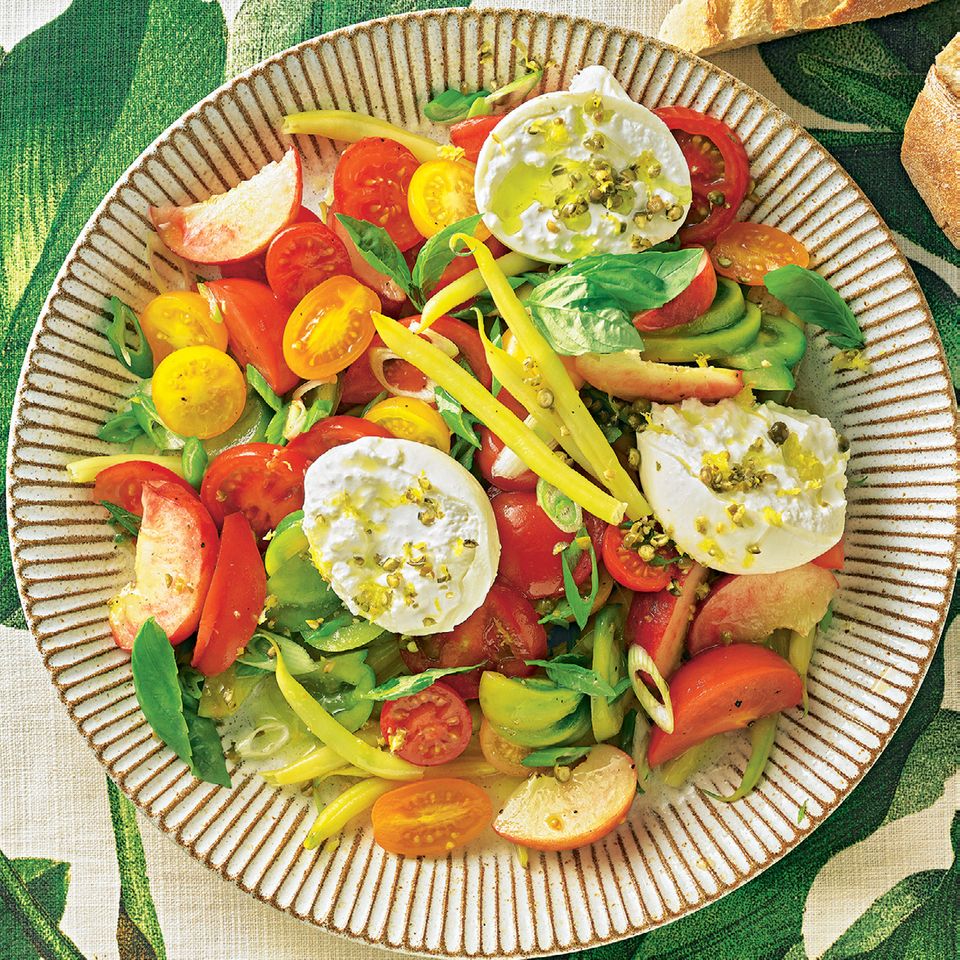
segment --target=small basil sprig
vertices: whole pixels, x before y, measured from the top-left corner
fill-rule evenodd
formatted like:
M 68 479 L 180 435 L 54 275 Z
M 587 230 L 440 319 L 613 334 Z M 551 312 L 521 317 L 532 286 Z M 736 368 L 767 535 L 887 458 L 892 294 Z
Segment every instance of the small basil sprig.
M 828 342 L 842 350 L 862 348 L 865 344 L 865 338 L 850 307 L 828 281 L 817 273 L 794 264 L 789 264 L 767 273 L 764 278 L 764 284 L 768 291 L 805 322 L 829 331 Z
M 530 767 L 543 767 L 566 766 L 586 756 L 592 750 L 591 746 L 568 746 L 564 747 L 554 747 L 537 750 L 529 754 L 520 761 L 523 766 Z
M 209 458 L 205 449 L 199 439 L 195 437 L 189 437 L 185 442 L 181 454 L 184 477 L 194 488 L 199 489 L 202 483 L 203 477 L 209 462 Z
M 631 685 L 630 677 L 624 677 L 614 686 L 592 669 L 586 666 L 583 658 L 572 655 L 562 655 L 552 660 L 530 660 L 524 661 L 531 666 L 542 667 L 550 680 L 561 687 L 590 696 L 602 697 L 612 702 L 624 693 Z
M 592 542 L 585 527 L 581 527 L 576 536 L 561 553 L 561 561 L 565 599 L 579 627 L 583 630 L 589 617 L 599 589 L 599 578 L 597 558 Z M 591 589 L 588 597 L 583 597 L 573 577 L 573 571 L 576 567 L 584 549 L 579 543 L 586 539 L 591 560 Z
M 429 292 L 437 283 L 446 269 L 458 254 L 451 246 L 451 238 L 461 233 L 472 236 L 480 223 L 481 216 L 477 214 L 449 225 L 427 240 L 418 255 L 411 274 L 411 299 L 419 310 L 425 303 Z
M 376 271 L 390 277 L 407 295 L 412 287 L 412 279 L 410 270 L 403 255 L 386 230 L 370 222 L 356 219 L 343 214 L 336 214 L 337 219 L 345 230 L 361 255 Z
M 431 686 L 438 680 L 451 675 L 470 672 L 480 668 L 483 664 L 476 664 L 471 666 L 448 668 L 431 668 L 419 674 L 395 677 L 388 680 L 364 694 L 365 698 L 377 701 L 391 701 L 420 692 Z
M 112 317 L 106 331 L 107 339 L 117 359 L 128 371 L 141 378 L 151 377 L 153 370 L 153 357 L 152 350 L 135 313 L 130 307 L 114 295 L 108 302 L 107 308 Z M 132 327 L 137 337 L 137 348 L 131 349 L 127 343 L 127 333 L 128 325 Z
M 106 509 L 109 515 L 108 522 L 118 531 L 117 542 L 127 539 L 135 539 L 139 533 L 141 518 L 116 504 L 106 500 L 100 500 L 101 505 Z
M 455 436 L 462 439 L 478 450 L 481 445 L 476 433 L 475 426 L 479 421 L 463 408 L 461 404 L 442 387 L 438 385 L 435 389 L 435 397 L 437 410 L 448 427 Z

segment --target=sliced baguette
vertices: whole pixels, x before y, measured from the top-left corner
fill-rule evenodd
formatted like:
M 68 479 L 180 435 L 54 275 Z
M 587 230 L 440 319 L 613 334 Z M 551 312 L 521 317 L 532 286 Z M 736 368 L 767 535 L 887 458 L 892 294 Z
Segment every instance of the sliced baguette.
M 804 31 L 880 17 L 921 6 L 932 0 L 679 0 L 666 15 L 659 32 L 659 38 L 689 51 L 703 55 L 756 43 Z
M 938 56 L 928 72 L 924 85 L 906 122 L 901 157 L 903 165 L 922 198 L 951 243 L 960 249 L 960 32 Z

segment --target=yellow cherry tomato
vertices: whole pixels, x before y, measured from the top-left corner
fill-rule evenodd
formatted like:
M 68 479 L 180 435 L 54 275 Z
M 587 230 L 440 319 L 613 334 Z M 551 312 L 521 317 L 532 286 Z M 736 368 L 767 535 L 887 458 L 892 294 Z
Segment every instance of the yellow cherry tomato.
M 364 418 L 385 428 L 397 438 L 417 441 L 434 447 L 448 454 L 451 446 L 451 432 L 437 410 L 424 401 L 415 398 L 393 397 L 376 404 L 365 414 Z
M 152 350 L 155 366 L 177 349 L 190 346 L 208 345 L 220 351 L 226 351 L 228 338 L 225 324 L 212 316 L 209 304 L 201 294 L 191 291 L 170 291 L 159 295 L 149 302 L 140 316 L 141 326 Z
M 339 275 L 327 279 L 308 293 L 293 310 L 286 323 L 283 336 L 283 354 L 287 364 L 298 376 L 308 380 L 332 376 L 347 367 L 369 346 L 375 332 L 371 314 L 381 310 L 380 300 L 373 291 L 350 276 Z
M 445 227 L 478 213 L 474 193 L 474 181 L 475 165 L 469 162 L 444 159 L 423 163 L 415 171 L 410 181 L 407 194 L 409 214 L 417 230 L 425 237 L 433 236 Z M 481 221 L 474 234 L 479 240 L 489 236 L 489 231 Z
M 210 346 L 203 345 L 182 348 L 168 355 L 155 370 L 152 382 L 152 397 L 160 418 L 169 429 L 178 434 L 206 439 L 217 436 L 231 427 L 241 417 L 246 401 L 246 381 L 237 363 L 226 354 Z

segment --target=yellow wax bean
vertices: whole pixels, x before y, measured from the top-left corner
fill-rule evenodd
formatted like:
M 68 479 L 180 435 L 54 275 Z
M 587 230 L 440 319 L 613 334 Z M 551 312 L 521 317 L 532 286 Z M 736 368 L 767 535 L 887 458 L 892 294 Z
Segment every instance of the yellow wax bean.
M 316 135 L 339 141 L 354 142 L 369 137 L 386 138 L 402 144 L 421 162 L 439 159 L 442 145 L 426 137 L 415 134 L 381 119 L 362 114 L 336 110 L 314 110 L 288 115 L 283 118 L 282 131 L 286 134 L 301 134 Z
M 808 713 L 808 697 L 806 680 L 815 642 L 817 631 L 816 625 L 806 635 L 791 630 L 788 651 L 788 657 L 791 664 L 797 671 L 803 679 L 803 700 L 804 712 Z
M 461 757 L 457 759 L 444 764 L 425 768 L 424 779 L 443 778 L 447 777 L 469 779 L 485 779 L 499 775 L 499 771 L 485 760 L 480 758 L 473 758 Z
M 314 849 L 327 839 L 340 832 L 351 819 L 372 807 L 379 797 L 396 788 L 396 784 L 386 780 L 375 778 L 370 778 L 352 785 L 323 808 L 318 815 L 304 841 L 304 848 Z
M 163 466 L 171 470 L 179 476 L 184 476 L 181 456 L 150 455 L 140 454 L 119 454 L 115 455 L 94 456 L 75 461 L 67 465 L 68 475 L 73 482 L 82 483 L 93 482 L 99 473 L 114 465 L 139 461 L 145 461 Z
M 284 767 L 273 770 L 267 770 L 262 773 L 263 778 L 272 784 L 283 785 L 299 783 L 322 777 L 343 766 L 344 762 L 343 758 L 333 750 L 328 747 L 318 747 L 300 759 Z

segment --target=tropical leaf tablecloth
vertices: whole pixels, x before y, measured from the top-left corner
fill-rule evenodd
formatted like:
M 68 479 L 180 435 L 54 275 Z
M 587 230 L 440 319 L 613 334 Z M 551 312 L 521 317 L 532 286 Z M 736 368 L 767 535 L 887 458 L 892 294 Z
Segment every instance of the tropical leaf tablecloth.
M 54 276 L 91 211 L 130 161 L 184 110 L 236 72 L 302 39 L 375 16 L 446 4 L 425 0 L 101 0 L 76 0 L 58 17 L 67 0 L 0 0 L 0 196 L 0 435 L 6 437 L 18 372 L 31 330 Z M 206 870 L 154 829 L 110 783 L 60 705 L 27 631 L 16 595 L 4 530 L 0 562 L 0 958 L 164 958 L 175 960 L 370 960 L 378 951 L 342 941 L 262 905 Z M 960 623 L 955 600 L 946 636 L 915 702 L 879 761 L 840 809 L 801 846 L 745 887 L 682 921 L 630 941 L 576 955 L 587 960 L 739 960 L 827 958 L 942 960 L 957 957 L 960 896 Z M 956 384 L 960 379 L 960 255 L 938 230 L 898 162 L 903 124 L 934 55 L 960 27 L 960 0 L 942 0 L 907 14 L 765 44 L 716 58 L 717 62 L 770 97 L 804 125 L 839 159 L 883 214 L 915 270 L 939 325 Z M 654 32 L 669 1 L 550 0 L 543 6 Z

